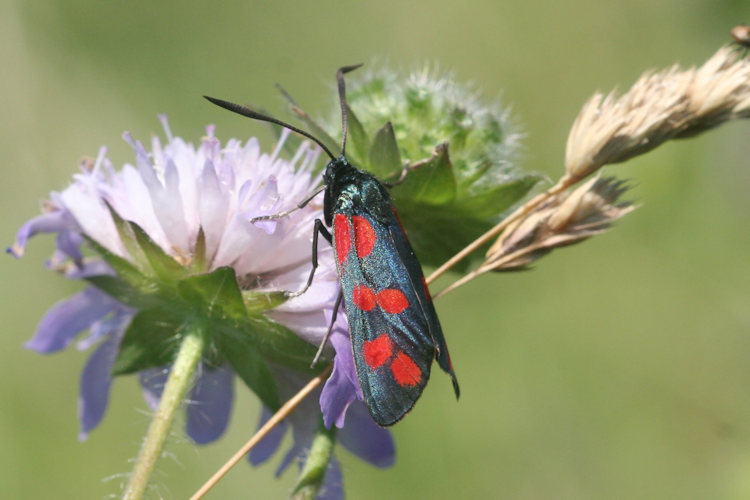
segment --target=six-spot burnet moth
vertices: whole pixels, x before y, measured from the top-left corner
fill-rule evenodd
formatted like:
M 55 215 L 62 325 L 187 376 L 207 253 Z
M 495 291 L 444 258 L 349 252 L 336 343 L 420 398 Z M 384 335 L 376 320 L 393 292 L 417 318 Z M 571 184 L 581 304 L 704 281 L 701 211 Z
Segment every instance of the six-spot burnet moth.
M 321 346 L 326 342 L 342 299 L 345 304 L 357 374 L 366 404 L 375 422 L 382 426 L 389 426 L 397 422 L 413 407 L 428 381 L 433 359 L 451 376 L 455 393 L 458 399 L 459 388 L 439 321 L 420 265 L 405 235 L 386 187 L 371 174 L 350 164 L 345 155 L 347 120 L 344 74 L 360 67 L 356 65 L 339 68 L 337 77 L 343 124 L 341 154 L 337 157 L 319 140 L 307 132 L 279 120 L 227 101 L 206 97 L 211 102 L 229 110 L 254 119 L 281 125 L 316 142 L 330 158 L 323 175 L 324 185 L 297 206 L 303 207 L 324 188 L 324 222 L 316 220 L 313 236 L 312 269 L 302 293 L 310 286 L 317 264 L 317 242 L 319 233 L 333 245 L 341 290 L 335 304 L 331 326 Z M 292 211 L 288 211 L 264 218 L 280 218 Z M 326 227 L 334 229 L 332 235 Z

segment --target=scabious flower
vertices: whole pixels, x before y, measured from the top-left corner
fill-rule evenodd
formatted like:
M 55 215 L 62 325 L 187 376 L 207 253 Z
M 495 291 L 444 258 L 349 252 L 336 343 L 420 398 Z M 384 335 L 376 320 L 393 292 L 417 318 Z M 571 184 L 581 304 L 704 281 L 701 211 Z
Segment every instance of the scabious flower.
M 384 67 L 375 66 L 353 77 L 352 89 L 348 94 L 348 101 L 365 130 L 376 130 L 387 122 L 391 123 L 401 158 L 411 164 L 430 157 L 437 144 L 450 144 L 450 159 L 453 166 L 459 196 L 471 197 L 518 178 L 517 157 L 522 136 L 508 109 L 501 107 L 498 101 L 489 101 L 472 85 L 459 82 L 451 72 L 440 70 L 437 65 L 424 64 L 411 71 L 405 76 L 395 73 Z
M 377 66 L 353 76 L 347 96 L 349 108 L 349 135 L 347 154 L 352 162 L 384 180 L 395 181 L 402 172 L 404 165 L 409 165 L 409 174 L 389 190 L 402 223 L 407 229 L 410 243 L 423 266 L 440 266 L 481 234 L 496 224 L 499 216 L 526 195 L 541 178 L 522 171 L 516 166 L 521 135 L 509 111 L 497 102 L 487 101 L 475 87 L 458 82 L 450 72 L 440 71 L 433 65 L 424 65 L 405 75 Z M 327 130 L 335 130 L 340 118 L 332 113 Z M 467 270 L 469 261 L 458 264 L 457 270 Z M 425 213 L 430 213 L 430 224 L 423 223 Z
M 66 190 L 51 193 L 42 213 L 22 226 L 9 252 L 20 258 L 30 237 L 39 233 L 55 233 L 57 247 L 47 266 L 71 279 L 85 281 L 89 286 L 48 310 L 27 348 L 46 354 L 60 351 L 76 341 L 79 349 L 94 348 L 80 379 L 79 415 L 82 440 L 100 423 L 106 411 L 113 374 L 138 373 L 147 403 L 155 409 L 170 368 L 169 357 L 184 321 L 195 321 L 206 327 L 211 338 L 201 360 L 187 406 L 186 432 L 198 444 L 216 440 L 226 428 L 232 406 L 235 374 L 257 393 L 266 407 L 277 405 L 303 384 L 313 352 L 325 334 L 339 287 L 330 248 L 320 245 L 319 264 L 312 287 L 303 294 L 290 299 L 282 292 L 302 290 L 310 271 L 311 239 L 314 219 L 320 216 L 320 198 L 282 218 L 250 222 L 253 218 L 293 209 L 319 182 L 311 173 L 319 152 L 304 142 L 289 161 L 280 157 L 287 134 L 283 133 L 273 153 L 262 153 L 258 140 L 229 140 L 223 147 L 210 126 L 198 147 L 172 135 L 165 118 L 161 118 L 168 142 L 153 138 L 150 152 L 127 133 L 123 136 L 135 151 L 136 163 L 116 170 L 102 149 L 95 161 L 87 160 Z M 394 448 L 390 433 L 376 426 L 365 409 L 353 365 L 345 316 L 340 313 L 330 341 L 335 350 L 333 375 L 328 379 L 318 402 L 310 400 L 289 418 L 295 441 L 278 472 L 307 451 L 321 411 L 327 426 L 341 427 L 340 442 L 357 455 L 380 467 L 393 464 Z M 284 426 L 275 430 L 249 458 L 259 464 L 276 451 Z M 340 496 L 340 473 L 334 460 L 323 488 L 329 498 Z

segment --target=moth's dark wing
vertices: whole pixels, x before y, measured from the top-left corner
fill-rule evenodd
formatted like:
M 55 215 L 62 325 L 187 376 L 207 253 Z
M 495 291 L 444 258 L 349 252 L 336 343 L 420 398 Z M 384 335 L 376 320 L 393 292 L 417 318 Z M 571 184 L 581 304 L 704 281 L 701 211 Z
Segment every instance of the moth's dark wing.
M 376 422 L 384 426 L 397 422 L 414 406 L 429 378 L 433 358 L 447 355 L 438 320 L 427 294 L 421 269 L 394 214 L 377 219 L 361 206 L 349 213 L 337 213 L 334 219 L 334 240 L 352 341 L 355 364 L 367 406 Z M 437 351 L 441 341 L 442 347 L 438 356 Z
M 416 293 L 423 315 L 427 319 L 429 333 L 437 350 L 435 355 L 441 369 L 451 376 L 456 398 L 460 397 L 460 390 L 439 320 L 423 274 L 421 266 L 407 238 L 394 207 L 393 214 L 397 225 L 390 225 L 389 230 L 393 244 L 400 258 L 407 270 L 407 274 L 411 282 L 411 286 Z
M 352 336 L 352 346 L 358 377 L 367 407 L 378 425 L 389 426 L 401 420 L 412 408 L 420 396 L 429 379 L 433 357 L 431 344 L 425 345 L 420 338 L 411 336 L 414 326 L 409 324 L 408 318 L 404 321 L 395 321 L 380 311 L 363 311 L 347 303 L 347 315 L 351 328 L 364 333 Z

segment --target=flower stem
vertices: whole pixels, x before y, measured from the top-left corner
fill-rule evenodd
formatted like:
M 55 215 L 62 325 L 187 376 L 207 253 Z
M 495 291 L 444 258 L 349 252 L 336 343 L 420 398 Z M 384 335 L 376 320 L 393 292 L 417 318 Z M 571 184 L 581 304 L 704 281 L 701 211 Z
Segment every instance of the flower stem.
M 297 485 L 294 490 L 291 497 L 294 500 L 313 500 L 317 498 L 319 489 L 322 484 L 332 455 L 335 442 L 336 427 L 332 425 L 330 429 L 326 428 L 321 417 L 316 434 L 313 439 L 304 467 L 300 474 Z
M 188 329 L 184 336 L 178 353 L 175 359 L 161 397 L 159 405 L 151 423 L 123 497 L 126 500 L 140 500 L 144 495 L 157 461 L 161 454 L 175 416 L 182 404 L 186 393 L 191 384 L 196 367 L 201 357 L 205 341 L 202 328 L 197 325 L 188 325 Z
M 450 292 L 485 273 L 495 270 L 503 270 L 503 265 L 514 260 L 539 250 L 541 245 L 534 244 L 529 246 L 508 254 L 503 255 L 502 257 L 492 261 L 492 265 L 482 265 L 468 273 L 438 292 L 433 295 L 433 300 Z

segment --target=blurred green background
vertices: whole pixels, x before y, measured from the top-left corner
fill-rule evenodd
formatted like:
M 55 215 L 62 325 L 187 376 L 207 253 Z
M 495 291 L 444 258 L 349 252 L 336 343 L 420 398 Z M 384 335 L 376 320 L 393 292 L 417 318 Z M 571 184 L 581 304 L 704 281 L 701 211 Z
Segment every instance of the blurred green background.
M 448 379 L 438 371 L 415 411 L 393 429 L 398 445 L 397 466 L 381 472 L 339 450 L 348 498 L 687 498 L 750 499 L 750 169 L 750 123 L 734 123 L 689 141 L 670 143 L 646 156 L 607 170 L 634 183 L 630 197 L 644 205 L 607 235 L 546 257 L 531 272 L 488 276 L 440 300 L 437 304 L 462 388 L 462 400 L 456 405 Z M 218 137 L 269 136 L 264 127 L 217 110 L 199 98 L 203 93 L 262 104 L 277 112 L 283 107 L 272 83 L 281 82 L 314 115 L 329 116 L 334 70 L 343 64 L 381 60 L 401 69 L 432 60 L 512 107 L 526 134 L 523 167 L 558 178 L 568 129 L 584 100 L 595 90 L 626 89 L 645 69 L 702 62 L 726 41 L 732 25 L 750 21 L 750 5 L 745 1 L 546 1 L 318 2 L 240 1 L 216 3 L 121 1 L 70 2 L 37 0 L 0 2 L 0 67 L 1 151 L 8 154 L 1 176 L 2 241 L 10 245 L 20 224 L 38 212 L 38 203 L 51 190 L 65 187 L 82 155 L 94 155 L 104 143 L 116 165 L 133 159 L 120 134 L 126 129 L 142 140 L 161 132 L 156 114 L 167 113 L 175 133 L 196 142 L 209 122 L 217 124 Z M 24 260 L 1 259 L 3 335 L 0 339 L 0 495 L 4 498 L 100 498 L 116 492 L 149 421 L 134 377 L 116 380 L 107 417 L 84 444 L 77 441 L 76 405 L 78 378 L 87 354 L 73 350 L 47 358 L 21 348 L 48 307 L 78 288 L 44 269 L 43 263 L 53 247 L 52 237 L 34 238 Z M 229 431 L 218 443 L 196 448 L 176 434 L 157 475 L 162 498 L 186 498 L 250 435 L 257 421 L 257 403 L 241 388 Z M 293 484 L 294 472 L 273 479 L 281 454 L 259 470 L 242 464 L 227 477 L 209 498 L 284 498 Z

